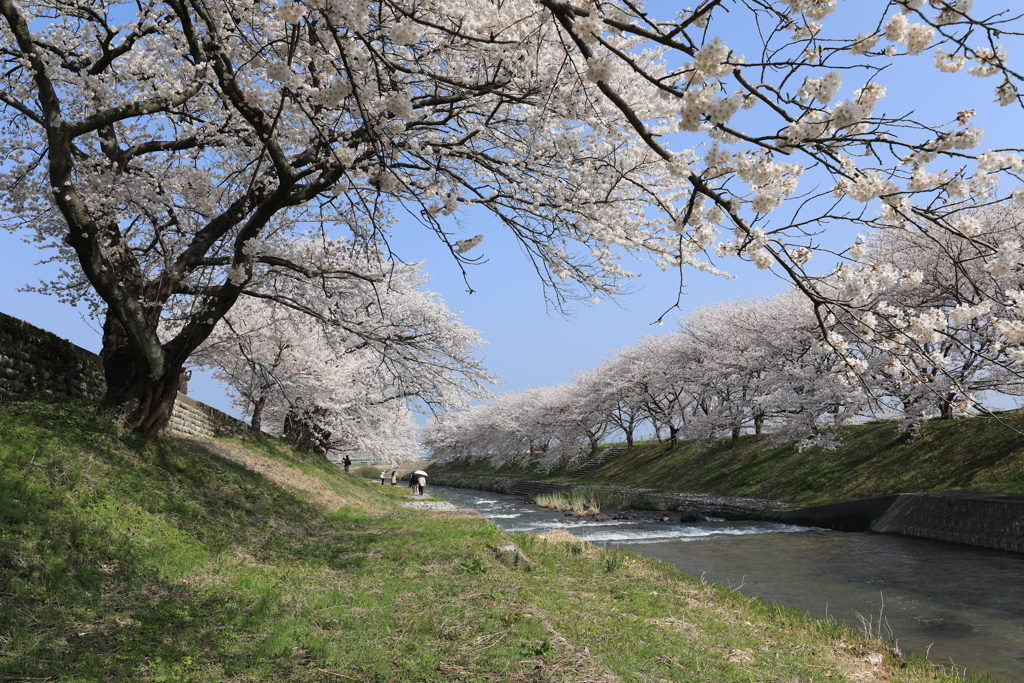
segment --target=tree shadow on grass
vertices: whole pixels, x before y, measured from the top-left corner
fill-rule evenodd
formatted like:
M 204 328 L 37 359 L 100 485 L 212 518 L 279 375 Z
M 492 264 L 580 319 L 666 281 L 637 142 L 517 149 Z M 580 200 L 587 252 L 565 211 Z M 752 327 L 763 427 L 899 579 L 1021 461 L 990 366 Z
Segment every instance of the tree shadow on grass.
M 183 450 L 175 452 L 173 464 L 161 464 L 111 428 L 104 431 L 65 408 L 29 406 L 4 413 L 6 442 L 0 444 L 0 679 L 161 680 L 222 680 L 242 671 L 277 680 L 297 677 L 289 638 L 275 640 L 268 635 L 276 625 L 285 588 L 276 588 L 274 578 L 255 588 L 233 589 L 219 584 L 223 576 L 204 584 L 204 563 L 219 553 L 231 553 L 271 570 L 302 564 L 311 570 L 355 568 L 366 562 L 385 536 L 360 532 L 360 515 L 326 517 L 321 510 L 236 463 Z

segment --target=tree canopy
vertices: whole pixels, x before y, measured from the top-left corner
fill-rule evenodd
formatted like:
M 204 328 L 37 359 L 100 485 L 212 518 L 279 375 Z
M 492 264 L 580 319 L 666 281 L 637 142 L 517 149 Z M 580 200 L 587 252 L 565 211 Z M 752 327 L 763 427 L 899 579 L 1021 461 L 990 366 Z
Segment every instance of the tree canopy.
M 278 248 L 302 234 L 320 234 L 383 254 L 398 220 L 418 222 L 448 244 L 456 264 L 471 262 L 484 236 L 462 231 L 454 221 L 462 207 L 480 206 L 516 235 L 557 305 L 573 297 L 616 293 L 628 274 L 619 261 L 624 252 L 647 253 L 666 268 L 691 266 L 717 272 L 722 259 L 737 257 L 786 275 L 812 300 L 819 322 L 860 304 L 806 269 L 821 232 L 836 223 L 958 236 L 971 242 L 989 272 L 1016 268 L 1023 257 L 1019 241 L 981 241 L 958 216 L 973 206 L 1023 198 L 1018 150 L 986 149 L 968 108 L 946 122 L 884 112 L 885 68 L 895 59 L 918 59 L 922 75 L 961 71 L 990 80 L 997 104 L 1020 108 L 1019 80 L 1001 43 L 1018 37 L 1019 17 L 1005 10 L 974 10 L 972 0 L 876 0 L 841 9 L 837 0 L 707 0 L 682 13 L 624 0 L 575 4 L 556 0 L 321 0 L 244 3 L 233 0 L 0 0 L 2 60 L 0 182 L 5 227 L 27 229 L 69 266 L 62 279 L 43 288 L 73 300 L 90 299 L 105 322 L 104 350 L 111 400 L 128 406 L 131 425 L 149 437 L 162 435 L 179 368 L 240 299 L 275 272 L 373 278 L 372 269 L 341 272 Z M 890 285 L 867 277 L 862 285 L 882 296 Z M 160 338 L 163 319 L 175 318 L 174 336 Z M 998 301 L 1017 315 L 1004 292 Z

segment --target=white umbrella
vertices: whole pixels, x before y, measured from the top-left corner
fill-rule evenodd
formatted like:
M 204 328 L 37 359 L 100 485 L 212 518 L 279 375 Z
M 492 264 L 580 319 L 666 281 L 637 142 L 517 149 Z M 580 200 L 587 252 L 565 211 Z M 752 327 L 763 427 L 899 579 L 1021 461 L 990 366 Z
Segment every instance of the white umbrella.
M 428 474 L 424 471 L 420 470 L 416 470 L 411 474 L 423 476 L 428 476 Z

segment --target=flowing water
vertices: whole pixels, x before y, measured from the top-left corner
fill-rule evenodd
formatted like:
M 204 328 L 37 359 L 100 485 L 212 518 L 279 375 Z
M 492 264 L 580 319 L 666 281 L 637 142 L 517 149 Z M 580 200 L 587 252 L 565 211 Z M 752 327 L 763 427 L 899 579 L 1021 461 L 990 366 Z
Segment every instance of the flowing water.
M 971 674 L 990 674 L 995 680 L 1024 683 L 1024 556 L 891 535 L 844 533 L 804 527 L 751 521 L 686 523 L 626 521 L 586 522 L 524 503 L 520 498 L 488 492 L 433 486 L 428 491 L 463 507 L 472 508 L 509 531 L 535 533 L 561 528 L 584 540 L 610 547 L 627 547 L 671 563 L 696 576 L 737 588 L 745 594 L 784 604 L 820 618 L 829 617 L 861 629 L 863 617 L 877 633 L 880 618 L 882 639 L 895 640 L 901 649 Z

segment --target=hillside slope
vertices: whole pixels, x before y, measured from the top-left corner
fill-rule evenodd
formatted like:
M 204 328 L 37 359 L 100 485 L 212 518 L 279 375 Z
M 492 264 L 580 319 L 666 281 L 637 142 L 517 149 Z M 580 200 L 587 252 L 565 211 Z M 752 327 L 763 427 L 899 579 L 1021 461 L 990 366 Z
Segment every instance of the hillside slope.
M 709 586 L 655 560 L 585 546 L 568 537 L 511 536 L 474 515 L 425 512 L 403 507 L 409 492 L 346 475 L 322 459 L 267 441 L 225 440 L 169 444 L 170 462 L 160 462 L 109 418 L 76 405 L 0 404 L 0 680 L 7 681 L 622 681 L 905 681 L 950 680 L 942 670 L 894 656 L 883 644 L 866 641 L 834 622 L 816 621 L 719 586 Z M 511 540 L 525 553 L 516 563 L 501 548 Z M 864 662 L 871 652 L 887 652 L 881 667 Z
M 875 423 L 847 427 L 840 434 L 842 445 L 832 452 L 814 448 L 799 453 L 791 444 L 775 444 L 770 436 L 744 436 L 734 445 L 728 438 L 713 442 L 683 442 L 673 450 L 668 443 L 643 442 L 579 479 L 558 470 L 544 476 L 528 469 L 493 469 L 484 462 L 455 462 L 433 467 L 437 471 L 545 478 L 589 484 L 633 485 L 670 490 L 775 499 L 804 504 L 826 503 L 898 493 L 958 490 L 992 490 L 1024 498 L 1024 412 L 1005 413 L 997 419 L 982 417 L 953 421 L 934 421 L 925 425 L 919 437 L 912 440 L 893 424 Z

